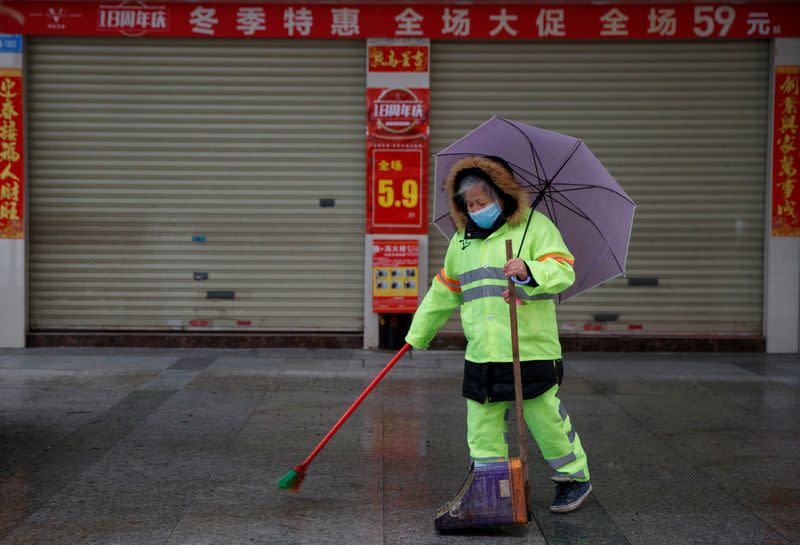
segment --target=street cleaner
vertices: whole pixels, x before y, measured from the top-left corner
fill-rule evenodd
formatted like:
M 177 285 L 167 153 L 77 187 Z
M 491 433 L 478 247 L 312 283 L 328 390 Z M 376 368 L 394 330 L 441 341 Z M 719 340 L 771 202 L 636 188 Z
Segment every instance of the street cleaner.
M 514 296 L 517 311 L 524 419 L 545 460 L 552 468 L 556 491 L 550 510 L 556 514 L 576 510 L 592 491 L 586 455 L 572 421 L 557 393 L 563 378 L 563 366 L 553 296 L 569 288 L 575 280 L 574 259 L 556 226 L 544 215 L 530 209 L 528 191 L 518 183 L 510 166 L 498 157 L 472 156 L 461 159 L 453 165 L 445 182 L 452 219 L 457 229 L 449 244 L 444 263 L 414 317 L 405 341 L 415 349 L 425 349 L 456 308 L 460 307 L 462 326 L 467 341 L 463 385 L 467 408 L 467 441 L 473 468 L 508 458 L 506 415 L 514 399 L 508 277 L 514 281 L 517 290 Z M 505 242 L 510 238 L 519 258 L 506 259 Z M 459 494 L 464 495 L 470 483 L 469 478 Z M 454 501 L 450 511 L 458 509 Z

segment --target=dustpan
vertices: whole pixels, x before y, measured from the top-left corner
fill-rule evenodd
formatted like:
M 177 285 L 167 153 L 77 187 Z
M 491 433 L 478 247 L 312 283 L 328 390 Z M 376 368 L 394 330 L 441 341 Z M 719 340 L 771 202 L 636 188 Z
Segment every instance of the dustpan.
M 465 481 L 457 494 L 436 512 L 435 528 L 440 531 L 446 531 L 503 526 L 526 525 L 530 519 L 529 488 L 528 484 L 526 434 L 522 402 L 522 391 L 517 320 L 514 282 L 509 278 L 509 308 L 510 308 L 516 415 L 519 442 L 520 456 L 515 458 L 473 462 Z M 509 239 L 506 243 L 507 259 L 513 258 L 512 243 Z

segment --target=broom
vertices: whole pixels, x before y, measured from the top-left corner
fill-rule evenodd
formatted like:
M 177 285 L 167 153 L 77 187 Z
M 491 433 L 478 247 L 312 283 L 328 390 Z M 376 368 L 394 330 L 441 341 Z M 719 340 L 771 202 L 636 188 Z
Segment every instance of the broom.
M 411 347 L 407 342 L 370 384 L 366 388 L 339 420 L 319 443 L 301 465 L 295 466 L 284 475 L 278 482 L 278 486 L 280 489 L 298 492 L 306 474 L 306 470 L 316 456 L 367 396 L 399 360 Z

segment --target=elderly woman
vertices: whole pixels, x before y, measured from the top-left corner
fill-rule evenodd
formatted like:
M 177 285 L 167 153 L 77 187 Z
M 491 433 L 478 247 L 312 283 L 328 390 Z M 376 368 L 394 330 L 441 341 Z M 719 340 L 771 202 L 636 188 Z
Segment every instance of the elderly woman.
M 472 459 L 478 461 L 508 457 L 506 414 L 514 398 L 511 336 L 508 304 L 507 277 L 515 281 L 523 391 L 524 418 L 543 456 L 555 472 L 556 494 L 550 510 L 562 514 L 577 509 L 591 491 L 586 454 L 563 405 L 556 395 L 563 376 L 563 371 L 553 295 L 565 290 L 574 282 L 573 259 L 558 230 L 546 216 L 530 209 L 527 191 L 518 184 L 509 165 L 498 157 L 473 156 L 461 160 L 453 166 L 445 183 L 451 200 L 450 214 L 458 229 L 450 242 L 444 264 L 415 315 L 406 340 L 414 349 L 425 349 L 456 307 L 460 305 L 462 326 L 467 340 L 463 386 L 463 394 L 467 401 L 467 441 Z M 519 258 L 506 260 L 505 242 L 511 240 Z

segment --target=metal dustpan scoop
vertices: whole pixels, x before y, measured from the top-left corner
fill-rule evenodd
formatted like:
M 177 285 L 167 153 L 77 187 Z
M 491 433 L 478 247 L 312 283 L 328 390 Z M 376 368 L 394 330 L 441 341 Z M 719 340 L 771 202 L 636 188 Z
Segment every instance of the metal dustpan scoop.
M 526 525 L 530 519 L 526 434 L 522 403 L 522 388 L 515 298 L 509 296 L 514 374 L 516 416 L 519 438 L 520 458 L 514 458 L 474 462 L 459 492 L 436 512 L 435 529 L 443 531 L 501 526 Z M 507 259 L 514 257 L 510 239 L 506 243 Z M 515 294 L 514 281 L 508 279 L 509 294 Z

